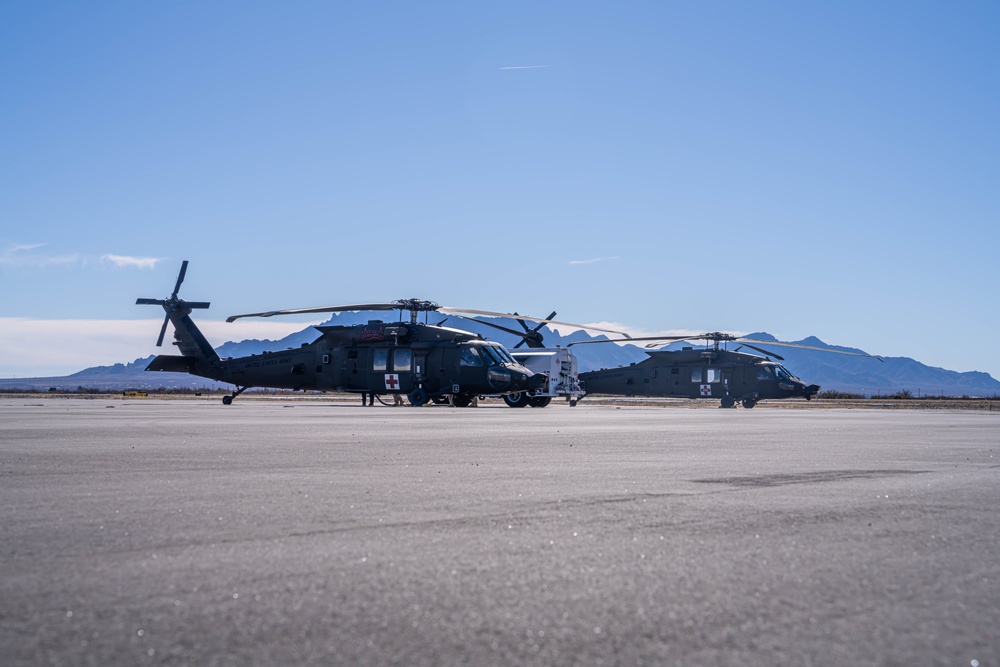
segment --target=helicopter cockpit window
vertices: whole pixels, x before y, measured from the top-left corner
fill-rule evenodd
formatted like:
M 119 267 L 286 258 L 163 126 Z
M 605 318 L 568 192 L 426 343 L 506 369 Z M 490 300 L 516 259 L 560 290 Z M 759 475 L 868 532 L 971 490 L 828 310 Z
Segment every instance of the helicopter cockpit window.
M 412 366 L 412 350 L 408 349 L 395 349 L 393 356 L 393 371 L 410 371 Z
M 373 365 L 372 367 L 374 371 L 385 371 L 387 368 L 387 364 L 388 350 L 383 348 L 384 349 L 373 349 Z
M 517 363 L 509 353 L 503 346 L 498 345 L 496 346 L 491 346 L 494 351 L 498 353 L 505 363 Z
M 488 345 L 479 346 L 480 351 L 488 361 L 489 365 L 498 365 L 505 362 L 498 352 L 498 348 Z
M 778 365 L 773 368 L 779 380 L 792 379 L 793 377 L 789 371 L 782 366 Z
M 758 366 L 757 371 L 757 380 L 773 380 L 774 378 L 772 371 L 770 366 Z
M 462 347 L 460 357 L 460 366 L 483 366 L 483 361 L 478 351 L 475 347 Z

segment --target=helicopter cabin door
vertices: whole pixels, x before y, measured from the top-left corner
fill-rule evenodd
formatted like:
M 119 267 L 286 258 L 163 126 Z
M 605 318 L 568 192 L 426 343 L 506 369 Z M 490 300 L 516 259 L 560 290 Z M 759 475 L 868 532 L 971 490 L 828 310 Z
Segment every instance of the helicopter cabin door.
M 648 394 L 655 396 L 668 396 L 685 395 L 687 379 L 682 386 L 681 377 L 681 368 L 677 366 L 667 366 L 655 368 L 649 371 L 649 390 Z
M 342 386 L 347 390 L 359 390 L 363 391 L 368 389 L 369 363 L 370 350 L 365 348 L 349 347 L 346 351 L 346 355 L 342 369 Z
M 691 397 L 699 398 L 722 397 L 728 393 L 728 386 L 731 379 L 731 370 L 710 366 L 692 366 L 691 371 Z
M 488 362 L 484 361 L 483 353 L 475 346 L 467 344 L 459 345 L 458 354 L 459 371 L 458 376 L 458 393 L 465 392 L 469 388 L 478 388 L 483 386 L 486 380 Z
M 413 374 L 413 349 L 400 347 L 391 348 L 373 348 L 372 353 L 372 370 L 369 390 L 377 394 L 401 393 L 406 394 L 412 391 L 414 387 Z

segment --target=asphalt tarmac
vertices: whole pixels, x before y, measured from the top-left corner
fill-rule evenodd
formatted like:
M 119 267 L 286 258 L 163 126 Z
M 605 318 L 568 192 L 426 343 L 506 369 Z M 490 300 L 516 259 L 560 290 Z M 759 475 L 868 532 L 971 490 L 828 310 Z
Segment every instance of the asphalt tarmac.
M 0 398 L 0 660 L 5 665 L 567 665 L 936 665 L 982 667 L 1000 664 L 1000 413 L 896 410 L 735 410 L 586 405 L 540 409 L 357 406 L 335 402 L 177 400 L 90 399 Z

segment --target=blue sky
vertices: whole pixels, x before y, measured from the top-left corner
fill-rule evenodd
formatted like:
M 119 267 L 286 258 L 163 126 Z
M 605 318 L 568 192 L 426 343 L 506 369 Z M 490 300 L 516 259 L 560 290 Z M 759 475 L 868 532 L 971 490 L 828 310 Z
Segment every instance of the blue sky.
M 1000 378 L 1000 362 L 989 334 L 1000 329 L 996 284 L 1000 159 L 1000 4 L 993 2 L 684 2 L 337 3 L 320 2 L 6 3 L 0 10 L 0 359 L 1 377 L 60 374 L 152 354 L 162 314 L 134 299 L 168 295 L 183 258 L 192 261 L 181 296 L 213 303 L 199 318 L 213 343 L 297 329 L 310 320 L 221 323 L 231 313 L 418 297 L 447 305 L 544 315 L 555 308 L 563 321 L 617 323 L 636 332 L 680 330 L 766 331 L 788 341 L 815 335 L 826 341 L 961 371 L 982 370 Z

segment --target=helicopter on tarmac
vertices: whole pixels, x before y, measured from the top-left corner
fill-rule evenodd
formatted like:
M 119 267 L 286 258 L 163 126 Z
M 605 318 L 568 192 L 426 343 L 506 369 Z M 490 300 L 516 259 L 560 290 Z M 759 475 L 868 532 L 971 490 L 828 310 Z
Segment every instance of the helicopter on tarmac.
M 600 394 L 694 398 L 719 398 L 721 407 L 732 408 L 739 401 L 744 408 L 753 408 L 760 400 L 799 397 L 810 400 L 821 390 L 817 384 L 807 384 L 795 376 L 779 363 L 784 358 L 751 343 L 817 350 L 884 360 L 876 355 L 777 341 L 761 341 L 721 332 L 713 332 L 692 336 L 643 337 L 626 341 L 660 341 L 646 346 L 655 347 L 674 341 L 704 340 L 714 345 L 704 349 L 684 348 L 676 351 L 662 350 L 646 350 L 649 358 L 629 366 L 581 373 L 579 377 L 588 394 Z M 765 357 L 719 348 L 723 342 L 736 343 L 761 353 Z M 605 340 L 570 342 L 574 345 L 591 343 L 624 342 Z
M 362 404 L 372 405 L 377 394 L 405 394 L 412 405 L 423 405 L 431 401 L 465 407 L 478 395 L 536 391 L 545 384 L 547 377 L 524 367 L 500 344 L 462 330 L 417 322 L 417 314 L 434 311 L 465 318 L 462 313 L 506 317 L 510 315 L 496 312 L 443 307 L 429 301 L 406 299 L 393 302 L 259 312 L 228 317 L 228 323 L 244 317 L 266 317 L 288 314 L 354 311 L 409 311 L 410 321 L 389 323 L 377 320 L 351 326 L 316 326 L 322 335 L 299 348 L 235 358 L 221 359 L 189 316 L 194 309 L 208 309 L 209 302 L 188 302 L 177 296 L 189 264 L 184 260 L 172 294 L 164 299 L 137 298 L 136 305 L 161 305 L 166 313 L 156 345 L 161 347 L 168 322 L 173 323 L 175 343 L 181 355 L 157 355 L 145 370 L 150 371 L 184 372 L 235 385 L 233 393 L 222 398 L 227 406 L 248 388 L 261 387 L 300 390 L 341 391 L 362 394 Z M 544 322 L 549 320 L 519 316 L 524 320 Z
M 544 335 L 541 330 L 557 316 L 554 310 L 545 320 L 534 320 L 541 322 L 532 328 L 516 311 L 511 317 L 516 320 L 524 331 L 519 331 L 477 318 L 476 322 L 519 336 L 522 339 L 510 348 L 510 352 L 514 359 L 530 370 L 545 375 L 546 381 L 542 386 L 532 391 L 517 391 L 504 394 L 502 398 L 506 405 L 513 408 L 529 407 L 540 408 L 548 406 L 554 398 L 562 398 L 573 408 L 586 393 L 579 381 L 578 360 L 568 347 L 547 347 L 544 343 Z M 593 328 L 588 325 L 582 328 Z

